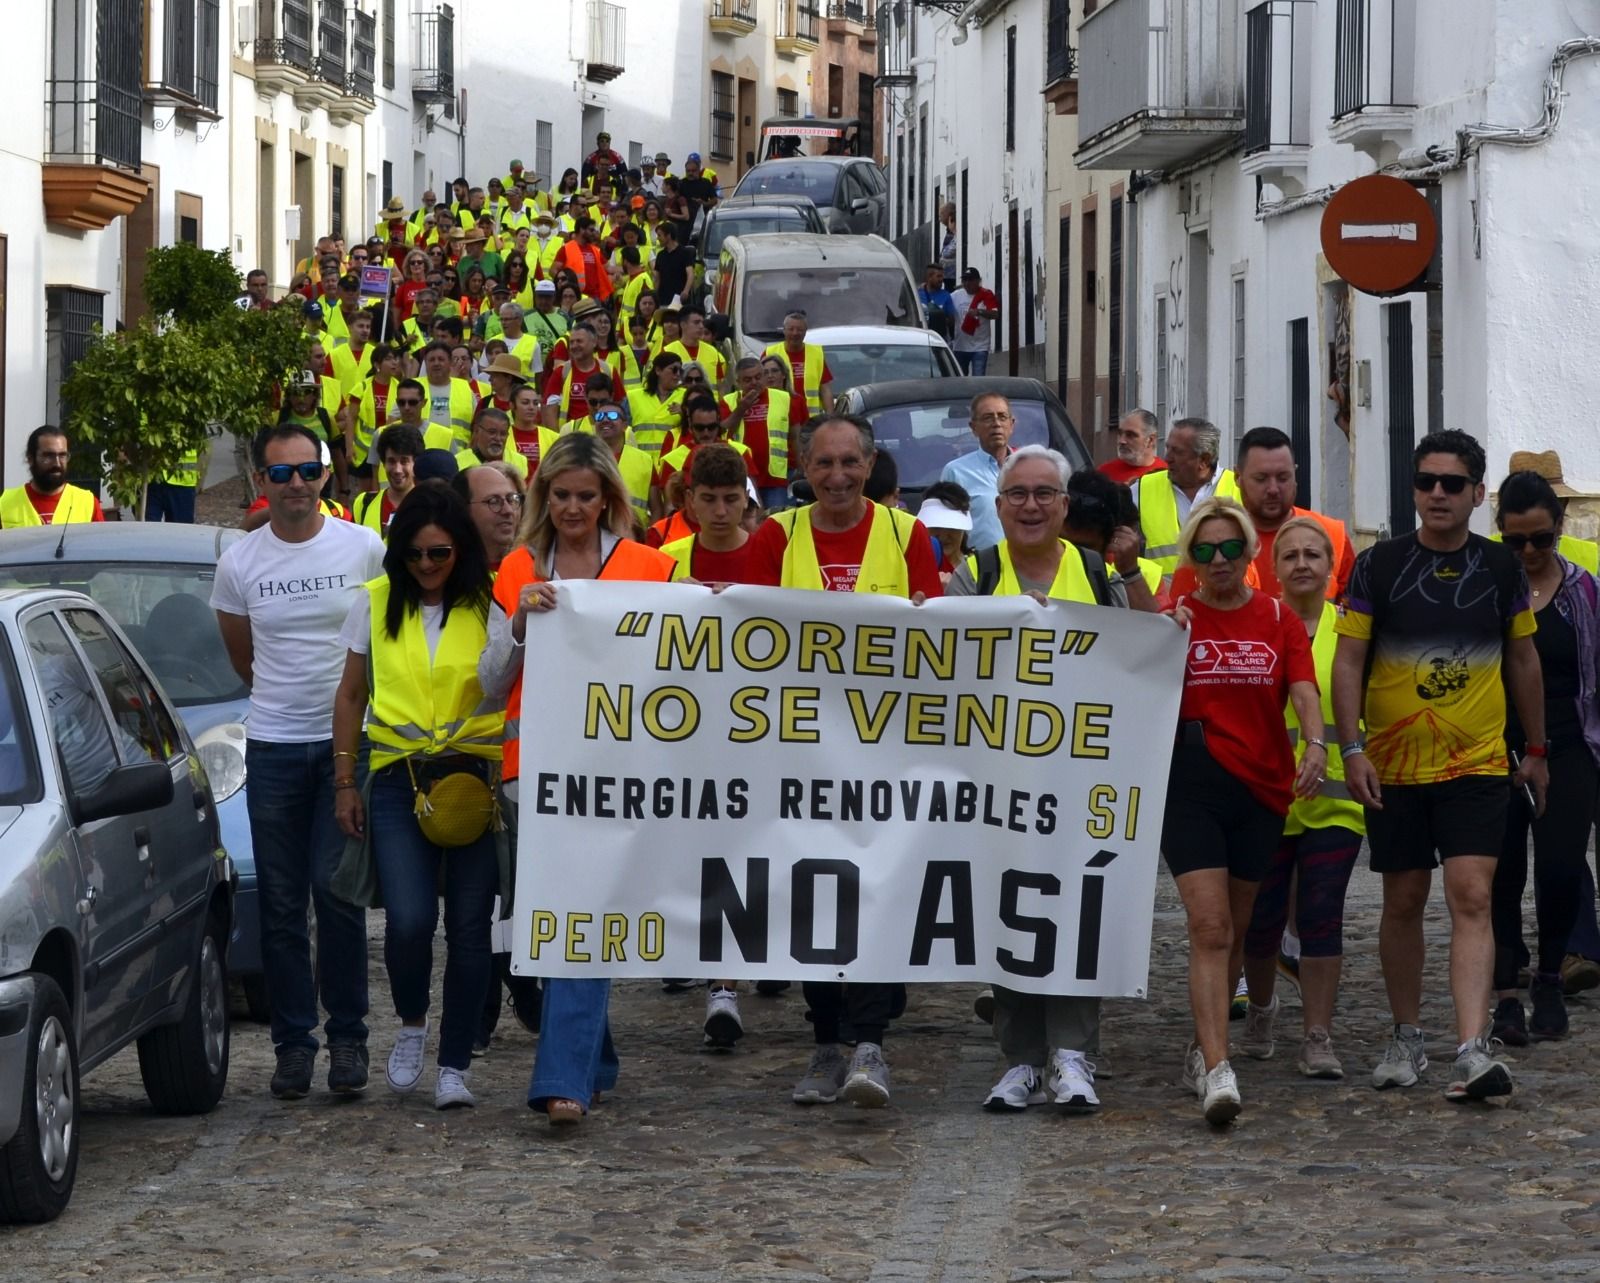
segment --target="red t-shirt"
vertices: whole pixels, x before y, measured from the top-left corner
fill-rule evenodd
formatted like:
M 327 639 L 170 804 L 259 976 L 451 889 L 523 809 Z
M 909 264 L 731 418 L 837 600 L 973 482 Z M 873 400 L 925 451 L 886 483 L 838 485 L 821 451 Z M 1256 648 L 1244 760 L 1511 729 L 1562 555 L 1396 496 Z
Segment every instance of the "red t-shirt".
M 331 515 L 347 521 L 353 521 L 353 515 L 349 509 L 342 504 L 334 503 L 324 500 L 323 504 L 328 504 L 332 509 L 331 514 L 324 508 L 325 515 Z M 247 515 L 260 511 L 268 507 L 268 501 L 265 495 L 258 497 L 246 510 Z M 386 509 L 386 515 L 381 518 L 386 529 L 389 514 Z M 388 503 L 387 494 L 383 502 Z
M 735 550 L 718 552 L 704 547 L 697 541 L 693 550 L 690 569 L 693 577 L 703 583 L 734 583 L 739 584 L 761 582 L 751 576 L 753 537 Z
M 1315 669 L 1304 624 L 1288 607 L 1260 592 L 1255 592 L 1244 606 L 1232 611 L 1217 610 L 1191 595 L 1181 599 L 1193 612 L 1179 719 L 1202 721 L 1210 754 L 1225 769 L 1245 784 L 1262 805 L 1283 816 L 1293 799 L 1294 757 L 1286 732 L 1285 710 L 1290 682 L 1316 682 Z
M 741 423 L 743 431 L 742 440 L 752 453 L 747 463 L 751 473 L 751 479 L 758 488 L 781 486 L 787 484 L 787 477 L 778 477 L 771 470 L 771 433 L 778 433 L 786 437 L 790 429 L 790 423 L 769 424 L 770 390 L 763 389 L 760 400 L 744 414 Z M 738 403 L 739 395 L 735 392 L 724 406 L 725 413 L 730 413 Z M 796 402 L 791 399 L 791 416 Z
M 530 462 L 530 477 L 539 457 L 540 430 L 527 431 L 513 428 L 511 434 L 514 450 Z
M 390 393 L 395 384 L 394 380 L 381 384 L 374 379 L 370 384 L 373 398 L 374 416 L 374 425 L 388 425 L 388 405 Z M 381 426 L 375 426 L 375 431 L 382 431 Z
M 49 495 L 44 495 L 34 489 L 30 482 L 24 482 L 25 492 L 42 525 L 53 525 L 54 515 L 61 500 L 63 491 L 58 491 Z M 95 522 L 103 522 L 105 518 L 98 497 L 93 497 L 93 514 L 91 520 Z
M 1142 468 L 1127 464 L 1119 458 L 1113 458 L 1099 466 L 1098 471 L 1117 483 L 1131 486 L 1138 478 L 1149 473 L 1166 470 L 1167 466 L 1165 462 L 1158 458 Z
M 788 358 L 791 366 L 792 383 L 795 395 L 804 402 L 808 391 L 805 384 L 805 360 L 804 349 L 798 356 L 784 348 L 785 354 Z M 824 386 L 831 382 L 833 377 L 825 359 L 819 386 Z
M 595 373 L 608 371 L 597 361 L 589 370 L 580 370 L 575 364 L 571 367 L 573 375 L 568 408 L 561 417 L 567 420 L 579 420 L 587 417 L 589 413 L 586 385 L 587 379 Z M 546 403 L 559 405 L 565 385 L 567 366 L 558 366 L 546 381 L 544 391 Z
M 871 506 L 857 525 L 844 532 L 831 532 L 811 527 L 825 591 L 850 592 L 854 590 L 867 545 L 873 514 Z M 943 583 L 940 578 L 931 540 L 921 522 L 917 520 L 906 544 L 905 554 L 910 592 L 933 598 L 943 596 Z M 773 519 L 762 523 L 752 540 L 751 582 L 781 587 L 782 567 L 787 540 L 782 524 Z

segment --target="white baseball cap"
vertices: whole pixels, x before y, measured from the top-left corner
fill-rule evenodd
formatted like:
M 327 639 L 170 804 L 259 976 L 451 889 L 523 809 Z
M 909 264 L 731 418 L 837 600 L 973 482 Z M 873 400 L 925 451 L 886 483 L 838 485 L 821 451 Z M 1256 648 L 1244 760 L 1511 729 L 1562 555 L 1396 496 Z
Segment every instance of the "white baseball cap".
M 924 499 L 916 516 L 928 530 L 945 529 L 969 532 L 974 528 L 971 515 L 953 508 L 938 498 Z

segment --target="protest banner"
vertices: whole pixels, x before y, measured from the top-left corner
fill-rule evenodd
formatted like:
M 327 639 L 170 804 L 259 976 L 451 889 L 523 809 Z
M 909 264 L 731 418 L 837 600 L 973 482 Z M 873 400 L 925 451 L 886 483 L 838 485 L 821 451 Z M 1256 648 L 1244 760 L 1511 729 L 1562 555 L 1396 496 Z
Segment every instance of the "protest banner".
M 1183 633 L 1164 617 L 1022 597 L 946 599 L 920 606 L 878 595 L 585 581 L 559 584 L 557 609 L 527 619 L 512 969 L 544 977 L 661 976 L 1001 983 L 1030 993 L 1144 995 L 1161 821 L 1182 679 Z

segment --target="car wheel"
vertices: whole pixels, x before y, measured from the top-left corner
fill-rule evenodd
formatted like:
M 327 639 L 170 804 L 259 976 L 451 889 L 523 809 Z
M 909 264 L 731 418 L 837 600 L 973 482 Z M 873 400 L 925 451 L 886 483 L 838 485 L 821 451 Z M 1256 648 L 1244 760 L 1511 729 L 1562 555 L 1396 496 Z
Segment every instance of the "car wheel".
M 21 1108 L 17 1132 L 0 1151 L 0 1217 L 9 1222 L 44 1222 L 56 1219 L 66 1207 L 72 1194 L 79 1153 L 78 1119 L 79 1066 L 70 1010 L 57 984 L 49 976 L 38 975 L 29 1023 Z
M 225 927 L 212 916 L 201 939 L 187 1001 L 178 1022 L 151 1030 L 137 1041 L 141 1076 L 149 1099 L 158 1112 L 170 1114 L 202 1114 L 213 1109 L 223 1094 L 228 1074 L 230 1042 L 227 978 L 224 957 Z

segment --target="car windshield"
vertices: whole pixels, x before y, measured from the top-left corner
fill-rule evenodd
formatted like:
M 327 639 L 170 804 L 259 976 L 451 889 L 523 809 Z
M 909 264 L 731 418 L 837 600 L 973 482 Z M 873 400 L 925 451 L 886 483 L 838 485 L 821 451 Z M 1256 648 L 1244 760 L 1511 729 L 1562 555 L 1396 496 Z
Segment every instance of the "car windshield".
M 804 195 L 820 208 L 833 205 L 835 192 L 844 166 L 821 164 L 768 163 L 750 172 L 739 184 L 735 192 L 740 195 L 783 194 Z
M 969 425 L 970 412 L 967 400 L 928 400 L 914 405 L 890 406 L 866 412 L 879 444 L 890 451 L 897 465 L 902 489 L 921 489 L 937 481 L 945 465 L 978 447 Z M 1050 445 L 1046 408 L 1042 401 L 1011 400 L 1015 424 L 1011 445 L 1015 448 L 1033 444 Z M 1070 459 L 1075 468 L 1088 460 Z
M 174 704 L 181 708 L 245 699 L 249 692 L 231 667 L 210 602 L 215 567 L 209 565 L 116 563 L 90 565 L 67 563 L 0 566 L 0 588 L 47 586 L 81 591 L 104 607 L 134 644 Z
M 752 338 L 774 341 L 782 337 L 783 317 L 798 306 L 806 310 L 809 328 L 851 325 L 918 325 L 917 299 L 905 272 L 897 267 L 865 268 L 823 266 L 751 272 L 745 277 L 739 319 L 742 332 Z
M 703 256 L 707 262 L 713 261 L 719 253 L 726 238 L 730 236 L 744 236 L 756 234 L 811 231 L 811 225 L 799 210 L 785 210 L 735 216 L 719 216 L 712 219 L 706 234 L 706 248 Z
M 857 386 L 888 381 L 944 377 L 949 371 L 940 365 L 936 348 L 932 344 L 826 343 L 824 347 L 828 369 L 832 376 L 833 392 L 839 394 Z
M 9 639 L 0 640 L 0 806 L 13 806 L 36 800 L 41 796 L 38 765 L 18 682 L 13 652 Z

